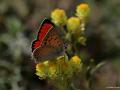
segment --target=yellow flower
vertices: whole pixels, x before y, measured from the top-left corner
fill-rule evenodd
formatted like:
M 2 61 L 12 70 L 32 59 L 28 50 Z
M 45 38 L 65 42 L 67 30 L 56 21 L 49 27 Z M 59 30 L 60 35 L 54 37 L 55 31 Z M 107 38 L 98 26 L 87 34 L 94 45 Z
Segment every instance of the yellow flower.
M 80 25 L 80 19 L 76 17 L 72 17 L 68 19 L 67 24 L 67 29 L 71 31 L 79 29 Z
M 71 62 L 75 63 L 76 64 L 80 64 L 81 60 L 78 56 L 74 56 L 71 58 Z
M 82 65 L 81 60 L 78 56 L 77 56 L 76 55 L 74 56 L 70 59 L 70 63 L 71 67 L 74 67 L 72 68 L 76 70 L 77 69 L 81 70 Z
M 56 72 L 57 68 L 56 70 L 56 64 L 53 62 L 49 62 L 48 69 L 48 74 L 50 78 L 52 78 L 56 77 Z
M 51 17 L 54 24 L 55 23 L 57 25 L 65 25 L 67 20 L 67 17 L 65 11 L 61 9 L 56 9 L 51 13 Z
M 42 63 L 38 63 L 36 66 L 36 75 L 37 75 L 41 78 L 45 78 L 46 77 L 45 74 L 45 65 Z
M 90 9 L 88 5 L 89 4 L 83 3 L 79 5 L 78 5 L 76 9 L 76 16 L 77 16 L 81 19 L 83 19 L 87 17 L 90 11 Z

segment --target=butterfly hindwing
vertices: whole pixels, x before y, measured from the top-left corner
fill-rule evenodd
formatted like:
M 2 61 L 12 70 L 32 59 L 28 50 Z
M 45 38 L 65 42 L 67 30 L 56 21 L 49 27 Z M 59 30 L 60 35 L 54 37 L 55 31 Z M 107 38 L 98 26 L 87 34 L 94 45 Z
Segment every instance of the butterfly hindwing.
M 49 46 L 42 46 L 44 47 L 40 47 L 35 50 L 33 54 L 34 57 L 37 62 L 46 60 L 50 59 L 49 60 L 57 57 L 64 54 L 63 50 L 61 48 L 57 48 Z

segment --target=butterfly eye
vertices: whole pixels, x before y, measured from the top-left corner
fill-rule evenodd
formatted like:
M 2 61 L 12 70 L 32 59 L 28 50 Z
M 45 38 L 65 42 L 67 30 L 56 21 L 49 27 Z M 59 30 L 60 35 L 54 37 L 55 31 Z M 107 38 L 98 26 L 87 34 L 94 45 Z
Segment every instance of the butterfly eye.
M 68 45 L 66 42 L 64 45 L 65 50 L 66 48 L 67 50 Z

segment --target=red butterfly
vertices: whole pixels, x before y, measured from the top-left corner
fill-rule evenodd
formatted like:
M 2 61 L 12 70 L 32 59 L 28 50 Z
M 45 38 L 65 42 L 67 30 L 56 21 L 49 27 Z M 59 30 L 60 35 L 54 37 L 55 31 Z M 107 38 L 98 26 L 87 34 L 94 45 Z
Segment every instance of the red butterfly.
M 42 22 L 42 23 L 39 29 L 38 35 L 36 40 L 34 42 L 33 40 L 32 46 L 32 50 L 33 56 L 35 59 L 35 60 L 39 62 L 39 61 L 48 60 L 52 59 L 65 54 L 64 45 L 63 39 L 61 37 L 59 29 L 56 29 L 55 26 L 50 20 L 46 19 Z

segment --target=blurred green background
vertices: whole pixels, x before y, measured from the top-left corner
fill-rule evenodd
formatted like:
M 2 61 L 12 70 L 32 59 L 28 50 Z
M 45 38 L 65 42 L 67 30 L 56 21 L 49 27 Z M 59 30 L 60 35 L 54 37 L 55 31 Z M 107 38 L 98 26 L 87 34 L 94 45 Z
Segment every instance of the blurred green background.
M 52 10 L 56 8 L 60 8 L 64 9 L 69 17 L 75 14 L 75 10 L 76 6 L 82 2 L 87 2 L 89 5 L 91 9 L 91 13 L 86 26 L 86 31 L 85 31 L 87 38 L 87 45 L 85 46 L 81 46 L 81 58 L 85 61 L 86 65 L 89 65 L 90 59 L 94 59 L 95 69 L 90 70 L 86 76 L 89 80 L 89 90 L 106 90 L 105 87 L 116 86 L 120 87 L 120 0 L 65 0 L 0 0 L 0 90 L 53 90 L 52 86 L 48 84 L 45 80 L 39 80 L 37 76 L 35 74 L 35 66 L 34 62 L 31 58 L 31 42 L 36 36 L 37 28 L 38 28 L 41 21 L 45 17 L 49 17 Z M 74 82 L 79 82 L 77 86 L 81 88 L 81 90 L 86 90 L 85 86 L 83 85 L 81 80 L 78 80 Z M 98 68 L 96 71 L 96 67 Z M 117 90 L 119 89 L 115 89 L 113 90 Z M 103 64 L 101 63 L 106 62 Z

